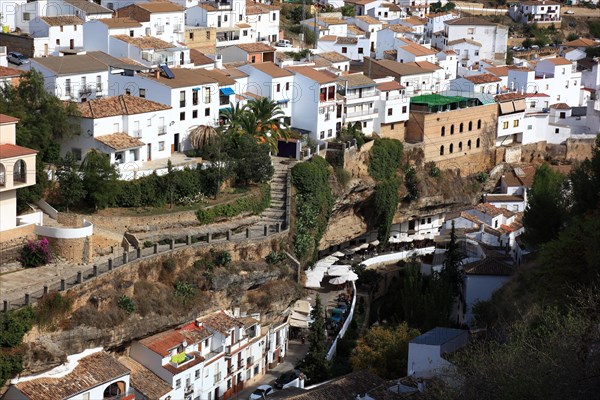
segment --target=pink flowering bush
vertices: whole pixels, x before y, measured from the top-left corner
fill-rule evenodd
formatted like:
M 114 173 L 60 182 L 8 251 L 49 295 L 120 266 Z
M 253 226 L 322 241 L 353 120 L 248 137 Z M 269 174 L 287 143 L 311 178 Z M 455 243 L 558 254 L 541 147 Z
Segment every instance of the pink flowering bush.
M 32 268 L 47 264 L 52 260 L 52 255 L 47 237 L 40 240 L 29 240 L 27 244 L 22 248 L 19 260 L 24 268 Z

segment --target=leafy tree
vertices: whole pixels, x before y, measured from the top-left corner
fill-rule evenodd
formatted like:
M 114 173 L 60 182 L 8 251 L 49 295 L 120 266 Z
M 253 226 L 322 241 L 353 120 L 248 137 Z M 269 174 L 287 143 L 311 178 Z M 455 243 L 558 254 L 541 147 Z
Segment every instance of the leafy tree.
M 316 42 L 316 35 L 314 30 L 309 27 L 303 24 L 302 28 L 302 32 L 304 35 L 304 42 L 307 46 L 311 46 L 315 44 Z
M 592 150 L 592 158 L 584 161 L 576 168 L 572 172 L 568 178 L 571 184 L 573 205 L 572 210 L 574 214 L 581 214 L 596 208 L 600 205 L 600 134 L 596 139 L 595 144 Z
M 303 6 L 297 6 L 293 8 L 292 8 L 290 12 L 289 13 L 289 18 L 291 23 L 295 25 L 298 25 L 304 19 L 308 19 L 313 17 L 313 14 L 311 13 L 309 8 L 304 9 L 303 11 Z
M 191 146 L 196 150 L 200 152 L 203 150 L 214 141 L 217 134 L 217 130 L 214 127 L 206 125 L 199 125 L 193 129 L 190 133 L 189 137 Z
M 122 295 L 119 299 L 117 303 L 117 306 L 128 314 L 132 314 L 135 310 L 136 309 L 135 304 L 131 298 L 125 295 Z
M 533 45 L 533 41 L 529 38 L 527 38 L 523 40 L 522 45 L 525 48 L 529 48 Z
M 352 4 L 348 4 L 341 7 L 340 6 L 340 11 L 344 17 L 354 17 L 356 14 L 355 8 Z
M 260 143 L 267 143 L 270 147 L 272 152 L 276 155 L 278 147 L 278 140 L 282 139 L 286 140 L 289 139 L 289 126 L 283 122 L 284 113 L 278 103 L 265 97 L 257 100 L 250 100 L 247 104 L 248 111 L 245 115 L 247 116 L 254 115 L 256 119 L 256 123 L 252 136 Z M 245 133 L 250 133 L 249 126 Z
M 339 139 L 344 142 L 353 140 L 356 140 L 357 146 L 359 149 L 364 145 L 366 141 L 366 136 L 362 133 L 362 129 L 360 123 L 356 124 L 351 123 L 344 127 L 342 129 Z
M 514 63 L 514 54 L 512 50 L 508 50 L 507 53 L 506 60 L 506 64 L 509 65 L 513 65 Z
M 463 273 L 462 271 L 463 261 L 466 257 L 457 240 L 455 228 L 453 220 L 450 235 L 450 240 L 447 247 L 443 264 L 443 268 L 441 272 L 442 277 L 446 279 L 453 288 L 455 295 L 457 295 L 461 292 L 463 281 Z
M 370 152 L 368 168 L 370 174 L 374 179 L 379 181 L 389 179 L 395 176 L 402 160 L 402 155 L 403 147 L 401 142 L 394 139 L 385 138 L 383 139 L 376 139 L 374 144 Z
M 566 40 L 569 41 L 573 41 L 579 39 L 580 36 L 578 34 L 574 33 L 571 33 L 567 36 Z
M 113 204 L 118 194 L 118 173 L 116 167 L 110 164 L 109 156 L 94 149 L 88 152 L 85 157 L 81 166 L 83 177 L 84 188 L 87 193 L 86 198 L 89 204 L 97 210 L 105 208 Z
M 330 365 L 326 358 L 327 354 L 325 324 L 324 311 L 319 293 L 315 299 L 315 304 L 311 312 L 311 317 L 313 321 L 309 329 L 309 334 L 308 338 L 309 344 L 309 350 L 305 357 L 300 363 L 299 367 L 301 370 L 313 384 L 324 381 L 329 378 Z
M 406 168 L 405 174 L 404 181 L 405 186 L 408 192 L 407 196 L 407 200 L 410 201 L 416 200 L 420 197 L 419 184 L 416 171 L 414 167 L 411 166 Z
M 374 194 L 374 204 L 377 217 L 378 235 L 378 239 L 381 245 L 386 245 L 389 240 L 391 227 L 396 210 L 400 199 L 398 192 L 399 184 L 398 179 L 387 179 L 387 180 L 377 183 Z
M 68 152 L 65 157 L 61 160 L 56 173 L 57 181 L 59 185 L 59 194 L 62 202 L 65 206 L 68 213 L 69 207 L 78 203 L 85 198 L 87 192 L 86 192 L 82 178 L 77 168 L 76 161 L 71 152 Z
M 523 220 L 526 231 L 524 235 L 528 242 L 534 245 L 538 245 L 557 237 L 558 233 L 564 226 L 567 221 L 567 198 L 565 194 L 565 177 L 558 172 L 554 172 L 546 163 L 536 169 L 533 185 L 528 192 L 528 205 L 524 213 Z
M 220 118 L 225 127 L 225 132 L 241 133 L 241 128 L 239 124 L 247 110 L 246 106 L 241 106 L 239 102 L 236 104 L 230 103 L 230 107 L 220 110 Z
M 273 175 L 274 169 L 271 163 L 268 146 L 264 144 L 258 144 L 251 136 L 245 135 L 227 135 L 227 146 L 226 151 L 231 163 L 232 172 L 237 182 L 241 183 L 247 187 L 251 182 L 256 183 L 263 183 L 269 181 Z
M 18 86 L 4 85 L 0 86 L 0 112 L 20 119 L 16 134 L 17 144 L 38 150 L 38 160 L 45 162 L 58 162 L 60 149 L 59 140 L 73 136 L 79 132 L 79 126 L 73 117 L 79 115 L 75 104 L 62 102 L 55 96 L 46 91 L 44 84 L 44 79 L 41 73 L 33 69 L 22 75 Z
M 418 330 L 410 328 L 406 323 L 402 323 L 393 328 L 377 326 L 370 329 L 365 336 L 360 339 L 351 357 L 351 362 L 354 370 L 360 370 L 370 368 L 379 376 L 388 379 L 392 379 L 407 375 L 406 367 L 408 356 L 408 342 L 412 339 L 420 334 Z

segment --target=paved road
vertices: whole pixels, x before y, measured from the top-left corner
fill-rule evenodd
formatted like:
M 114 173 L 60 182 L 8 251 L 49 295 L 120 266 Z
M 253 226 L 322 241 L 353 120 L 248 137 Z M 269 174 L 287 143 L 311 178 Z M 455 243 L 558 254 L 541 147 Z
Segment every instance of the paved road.
M 269 371 L 257 382 L 250 387 L 242 391 L 233 397 L 233 399 L 248 399 L 249 395 L 254 391 L 256 387 L 267 384 L 273 386 L 274 386 L 274 381 L 283 373 L 294 369 L 299 360 L 303 358 L 307 351 L 309 346 L 307 341 L 303 346 L 299 340 L 290 340 L 288 346 L 288 351 L 284 361 L 276 367 Z

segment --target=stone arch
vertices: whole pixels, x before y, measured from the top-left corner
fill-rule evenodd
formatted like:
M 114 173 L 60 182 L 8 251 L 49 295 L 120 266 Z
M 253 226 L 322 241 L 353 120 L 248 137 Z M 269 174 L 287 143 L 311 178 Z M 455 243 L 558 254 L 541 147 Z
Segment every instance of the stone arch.
M 18 183 L 26 183 L 27 181 L 27 169 L 25 161 L 21 159 L 20 159 L 15 162 L 13 169 L 13 181 L 15 184 Z

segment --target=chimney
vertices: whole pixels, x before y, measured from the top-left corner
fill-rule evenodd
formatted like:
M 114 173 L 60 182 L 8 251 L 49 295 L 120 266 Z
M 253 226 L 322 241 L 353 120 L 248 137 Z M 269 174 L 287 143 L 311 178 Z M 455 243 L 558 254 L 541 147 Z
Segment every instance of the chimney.
M 157 69 L 153 70 L 153 71 L 155 79 L 159 79 L 160 77 L 160 71 Z
M 215 59 L 214 65 L 215 69 L 223 69 L 223 65 L 222 56 L 221 54 L 216 54 Z

